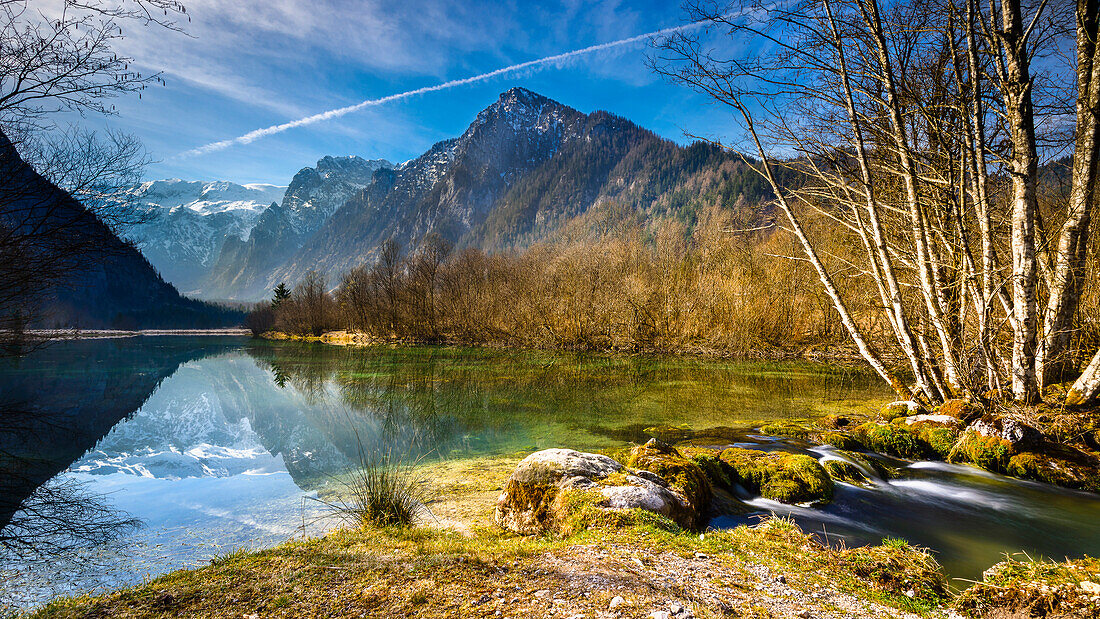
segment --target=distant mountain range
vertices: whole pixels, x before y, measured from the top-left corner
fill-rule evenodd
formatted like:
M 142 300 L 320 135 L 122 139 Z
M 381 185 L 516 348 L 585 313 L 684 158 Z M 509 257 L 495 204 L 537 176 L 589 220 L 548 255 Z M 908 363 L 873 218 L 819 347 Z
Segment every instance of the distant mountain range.
M 370 185 L 375 171 L 392 169 L 393 165 L 386 160 L 366 160 L 355 156 L 322 158 L 314 168 L 304 168 L 295 175 L 287 189 L 281 203 L 273 204 L 262 213 L 245 239 L 228 236 L 215 263 L 196 291 L 206 298 L 250 300 L 264 296 L 272 286 L 273 272 L 306 243 L 337 209 L 358 191 Z
M 228 238 L 245 239 L 268 205 L 281 201 L 286 191 L 284 186 L 256 184 L 243 185 L 227 182 L 206 182 L 171 179 L 144 183 L 131 190 L 135 208 L 146 213 L 149 220 L 127 231 L 127 235 L 136 242 L 141 251 L 168 282 L 185 292 L 193 291 L 208 275 Z
M 188 226 L 168 218 L 155 247 L 173 247 L 157 255 L 149 244 L 145 254 L 172 280 L 203 298 L 247 300 L 263 299 L 278 282 L 296 283 L 310 269 L 324 272 L 333 286 L 348 269 L 373 259 L 379 244 L 390 238 L 410 250 L 429 232 L 437 232 L 459 248 L 474 247 L 489 251 L 521 249 L 540 241 L 591 236 L 625 224 L 646 230 L 667 217 L 692 225 L 697 209 L 714 203 L 726 208 L 747 204 L 756 220 L 769 218 L 766 185 L 737 156 L 702 142 L 684 148 L 616 115 L 601 111 L 586 114 L 523 88 L 512 88 L 483 110 L 461 136 L 436 143 L 425 154 L 399 165 L 356 157 L 324 158 L 313 168 L 303 168 L 292 180 L 281 203 L 269 205 L 244 235 L 245 217 L 196 233 L 192 242 L 177 236 L 190 233 Z M 184 275 L 160 265 L 172 253 L 188 256 Z M 220 244 L 215 260 L 206 250 Z

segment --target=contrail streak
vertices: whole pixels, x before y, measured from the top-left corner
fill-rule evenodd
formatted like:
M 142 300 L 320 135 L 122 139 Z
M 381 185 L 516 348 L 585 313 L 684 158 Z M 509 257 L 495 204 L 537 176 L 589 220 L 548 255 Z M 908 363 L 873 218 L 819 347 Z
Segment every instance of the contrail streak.
M 180 153 L 179 157 L 196 156 L 222 150 L 234 145 L 251 143 L 261 138 L 295 128 L 340 117 L 365 108 L 376 106 L 418 95 L 483 81 L 509 73 L 562 61 L 575 57 L 637 42 L 653 37 L 675 33 L 704 26 L 705 22 L 698 22 L 663 29 L 623 39 L 591 46 L 501 68 L 487 73 L 445 82 L 379 98 L 366 100 L 356 104 L 326 111 L 292 121 L 255 130 L 235 138 L 214 142 Z

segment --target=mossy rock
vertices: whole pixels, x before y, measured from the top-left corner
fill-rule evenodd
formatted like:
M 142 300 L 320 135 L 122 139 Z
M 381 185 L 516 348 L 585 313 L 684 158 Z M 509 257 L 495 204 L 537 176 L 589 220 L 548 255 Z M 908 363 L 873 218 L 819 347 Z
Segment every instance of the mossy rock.
M 887 404 L 880 410 L 880 414 L 885 420 L 889 421 L 899 417 L 905 417 L 914 414 L 919 408 L 915 402 L 909 401 L 896 401 Z
M 837 554 L 840 560 L 858 576 L 874 583 L 879 589 L 891 594 L 920 600 L 933 608 L 948 600 L 949 592 L 947 580 L 940 566 L 927 550 L 911 546 L 903 540 L 885 539 L 881 545 L 860 547 L 841 550 Z
M 839 482 L 843 482 L 862 487 L 869 487 L 873 485 L 871 481 L 860 468 L 849 462 L 837 459 L 827 459 L 821 463 L 823 467 L 832 479 Z
M 779 452 L 769 452 L 740 448 L 729 448 L 720 453 L 720 459 L 731 467 L 738 481 L 748 490 L 766 498 L 789 504 L 806 503 L 826 503 L 832 499 L 834 487 L 832 479 L 817 460 L 809 456 Z
M 649 470 L 631 470 L 607 456 L 564 449 L 547 449 L 529 455 L 518 464 L 498 498 L 494 519 L 502 527 L 519 534 L 566 533 L 607 522 L 626 523 L 665 518 L 684 528 L 695 528 L 702 522 L 701 511 L 707 502 L 692 503 L 680 488 Z M 679 463 L 665 465 L 666 472 L 678 474 L 685 487 L 695 487 L 693 501 L 710 500 L 699 487 L 709 491 L 709 483 L 695 464 L 676 454 Z M 648 445 L 630 452 L 636 456 L 639 449 L 649 456 Z M 649 515 L 639 515 L 632 512 L 649 512 Z M 651 468 L 658 468 L 650 461 Z
M 891 471 L 878 460 L 860 453 L 852 451 L 837 449 L 836 454 L 845 458 L 863 467 L 867 470 L 872 471 L 883 479 L 888 479 L 892 477 Z
M 806 439 L 814 432 L 809 428 L 799 423 L 787 422 L 776 422 L 764 425 L 760 429 L 761 433 L 770 436 L 785 437 L 801 439 Z
M 607 497 L 598 491 L 586 490 L 564 490 L 556 495 L 552 508 L 557 517 L 554 528 L 558 533 L 568 536 L 584 530 L 599 529 L 617 529 L 638 526 L 644 526 L 672 532 L 678 532 L 684 530 L 673 519 L 667 516 L 642 509 L 608 509 Z
M 818 432 L 813 436 L 813 440 L 821 444 L 828 444 L 838 449 L 847 450 L 861 450 L 866 448 L 856 437 L 847 432 L 831 431 Z
M 873 451 L 909 460 L 921 460 L 930 457 L 930 450 L 917 435 L 905 426 L 896 424 L 868 422 L 855 428 L 854 433 L 867 448 Z
M 915 433 L 917 438 L 928 451 L 942 459 L 947 459 L 962 432 L 956 424 L 925 420 L 907 424 L 907 428 L 910 432 Z
M 935 409 L 935 413 L 949 416 L 964 422 L 968 422 L 979 416 L 983 413 L 983 409 L 964 399 L 952 399 L 946 401 Z
M 1063 448 L 1053 454 L 1030 452 L 1020 453 L 1012 456 L 1008 461 L 1005 472 L 1015 477 L 1033 480 L 1073 489 L 1085 490 L 1093 492 L 1100 492 L 1100 463 L 1094 458 L 1070 448 Z
M 1016 452 L 1014 446 L 1008 441 L 996 436 L 987 436 L 974 429 L 967 429 L 959 438 L 949 453 L 947 460 L 953 463 L 969 463 L 993 472 L 1006 472 L 1010 460 Z
M 707 508 L 713 495 L 710 480 L 698 463 L 686 458 L 674 448 L 657 440 L 651 440 L 645 444 L 635 447 L 626 460 L 626 465 L 632 468 L 648 471 L 664 479 L 687 499 L 692 508 L 701 513 Z
M 718 487 L 730 490 L 736 482 L 732 476 L 733 472 L 719 457 L 719 451 L 713 449 L 688 446 L 678 446 L 680 453 L 697 465 L 708 479 L 713 487 Z

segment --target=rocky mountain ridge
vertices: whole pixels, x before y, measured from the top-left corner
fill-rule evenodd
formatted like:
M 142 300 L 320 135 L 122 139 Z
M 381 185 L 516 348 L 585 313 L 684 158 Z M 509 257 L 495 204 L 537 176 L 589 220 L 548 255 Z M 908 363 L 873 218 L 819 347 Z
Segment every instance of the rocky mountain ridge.
M 146 182 L 131 189 L 134 209 L 146 213 L 148 220 L 125 231 L 125 235 L 134 240 L 144 255 L 166 280 L 184 291 L 192 291 L 210 270 L 227 238 L 245 239 L 264 210 L 273 202 L 282 200 L 286 187 L 264 184 L 239 184 L 223 181 L 208 182 L 168 179 Z
M 768 218 L 767 188 L 739 157 L 703 142 L 683 147 L 616 115 L 599 110 L 588 114 L 523 88 L 511 88 L 480 113 L 460 136 L 440 141 L 422 155 L 396 166 L 384 160 L 329 156 L 295 174 L 281 202 L 265 208 L 246 235 L 227 235 L 206 273 L 191 289 L 204 298 L 252 301 L 267 297 L 278 283 L 296 284 L 310 269 L 323 272 L 333 286 L 348 269 L 372 261 L 381 242 L 391 238 L 409 252 L 429 233 L 438 233 L 456 247 L 497 251 L 520 250 L 534 243 L 563 237 L 582 238 L 629 226 L 647 234 L 665 219 L 678 219 L 690 228 L 701 207 L 744 208 L 751 221 Z
M 303 168 L 292 179 L 280 203 L 273 203 L 260 214 L 246 238 L 228 237 L 206 275 L 199 284 L 196 292 L 207 298 L 249 299 L 236 291 L 266 289 L 270 273 L 278 267 L 284 257 L 292 254 L 308 240 L 341 205 L 357 191 L 370 185 L 376 172 L 393 168 L 393 164 L 383 159 L 366 160 L 356 156 L 338 157 L 325 156 L 315 166 Z

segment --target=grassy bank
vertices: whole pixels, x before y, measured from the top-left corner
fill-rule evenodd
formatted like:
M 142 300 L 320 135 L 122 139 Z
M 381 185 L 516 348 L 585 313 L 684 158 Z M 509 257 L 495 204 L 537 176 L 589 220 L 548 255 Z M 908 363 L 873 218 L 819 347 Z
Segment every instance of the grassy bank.
M 321 617 L 325 616 L 400 617 L 649 617 L 725 617 L 907 618 L 942 615 L 956 600 L 931 556 L 900 541 L 886 540 L 882 545 L 857 549 L 824 548 L 788 521 L 774 520 L 755 526 L 690 535 L 660 518 L 636 518 L 621 526 L 589 528 L 567 536 L 516 536 L 493 526 L 491 515 L 499 492 L 520 457 L 516 456 L 432 465 L 425 471 L 441 497 L 430 505 L 433 515 L 414 528 L 358 528 L 335 531 L 324 538 L 296 541 L 258 552 L 237 552 L 218 558 L 202 568 L 171 573 L 140 586 L 104 595 L 54 601 L 32 617 Z M 962 597 L 969 616 L 989 616 L 990 591 L 1003 596 L 1006 576 L 999 581 Z M 1096 563 L 1057 572 L 1060 583 L 1075 587 L 1100 577 Z M 1027 572 L 1029 582 L 1041 581 L 1036 569 Z

